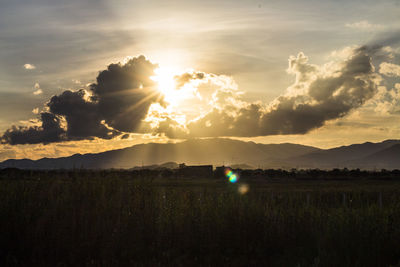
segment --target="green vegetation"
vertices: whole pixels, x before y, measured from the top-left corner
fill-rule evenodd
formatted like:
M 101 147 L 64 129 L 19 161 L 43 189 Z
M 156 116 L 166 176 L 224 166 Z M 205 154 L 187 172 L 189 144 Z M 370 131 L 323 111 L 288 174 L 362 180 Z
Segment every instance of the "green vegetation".
M 126 173 L 120 175 L 116 172 L 84 172 L 77 171 L 63 173 L 27 172 L 20 179 L 3 177 L 0 181 L 0 266 L 222 266 L 394 266 L 400 262 L 400 182 L 396 180 L 386 181 L 369 180 L 351 181 L 308 181 L 250 180 L 242 179 L 236 184 L 231 184 L 223 179 L 130 178 Z M 246 182 L 249 192 L 241 194 L 239 189 Z

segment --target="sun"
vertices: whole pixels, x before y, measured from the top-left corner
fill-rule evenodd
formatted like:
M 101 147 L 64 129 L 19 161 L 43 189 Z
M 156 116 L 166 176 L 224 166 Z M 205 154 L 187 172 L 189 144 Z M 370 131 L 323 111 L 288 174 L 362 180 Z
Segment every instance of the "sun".
M 170 67 L 160 67 L 156 69 L 155 70 L 155 76 L 152 77 L 153 80 L 158 83 L 158 90 L 167 96 L 168 95 L 172 93 L 176 90 L 175 87 L 176 87 L 174 77 L 175 76 L 177 71 Z
M 158 90 L 164 95 L 165 101 L 174 106 L 179 104 L 179 100 L 180 102 L 184 96 L 176 86 L 175 76 L 179 75 L 180 71 L 172 67 L 163 67 L 165 66 L 155 69 L 155 75 L 151 79 L 157 83 Z

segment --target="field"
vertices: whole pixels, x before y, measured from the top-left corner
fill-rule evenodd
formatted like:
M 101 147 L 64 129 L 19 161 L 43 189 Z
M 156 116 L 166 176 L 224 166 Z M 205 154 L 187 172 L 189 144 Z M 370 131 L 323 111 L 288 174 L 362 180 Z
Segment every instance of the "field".
M 400 181 L 357 180 L 353 181 L 306 181 L 267 179 L 240 180 L 234 185 L 223 179 L 155 178 L 131 178 L 112 173 L 108 175 L 81 173 L 77 172 L 66 175 L 50 175 L 34 174 L 18 179 L 0 178 L 0 266 L 215 266 L 400 266 Z

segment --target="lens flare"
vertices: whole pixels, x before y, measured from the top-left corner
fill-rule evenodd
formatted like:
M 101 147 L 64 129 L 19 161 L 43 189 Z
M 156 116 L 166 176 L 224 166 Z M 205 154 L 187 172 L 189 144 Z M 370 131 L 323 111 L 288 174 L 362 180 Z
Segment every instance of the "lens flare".
M 249 190 L 249 186 L 246 184 L 241 184 L 238 189 L 238 192 L 243 195 L 247 193 Z
M 229 179 L 229 182 L 234 183 L 236 183 L 238 179 L 238 178 L 237 174 L 233 173 L 232 170 L 228 169 L 226 169 L 225 172 L 226 177 Z

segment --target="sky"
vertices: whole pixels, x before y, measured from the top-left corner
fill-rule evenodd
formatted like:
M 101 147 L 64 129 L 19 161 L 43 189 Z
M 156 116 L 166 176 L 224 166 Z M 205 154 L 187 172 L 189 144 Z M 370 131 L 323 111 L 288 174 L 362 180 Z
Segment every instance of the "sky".
M 0 6 L 0 159 L 56 157 L 80 153 L 97 152 L 150 142 L 176 142 L 190 138 L 225 137 L 262 143 L 277 143 L 290 142 L 326 148 L 370 141 L 374 142 L 400 138 L 399 116 L 400 106 L 400 1 L 268 1 L 264 0 L 244 1 L 194 1 L 186 0 L 166 1 L 118 0 L 62 1 L 58 0 L 12 1 L 2 0 Z

